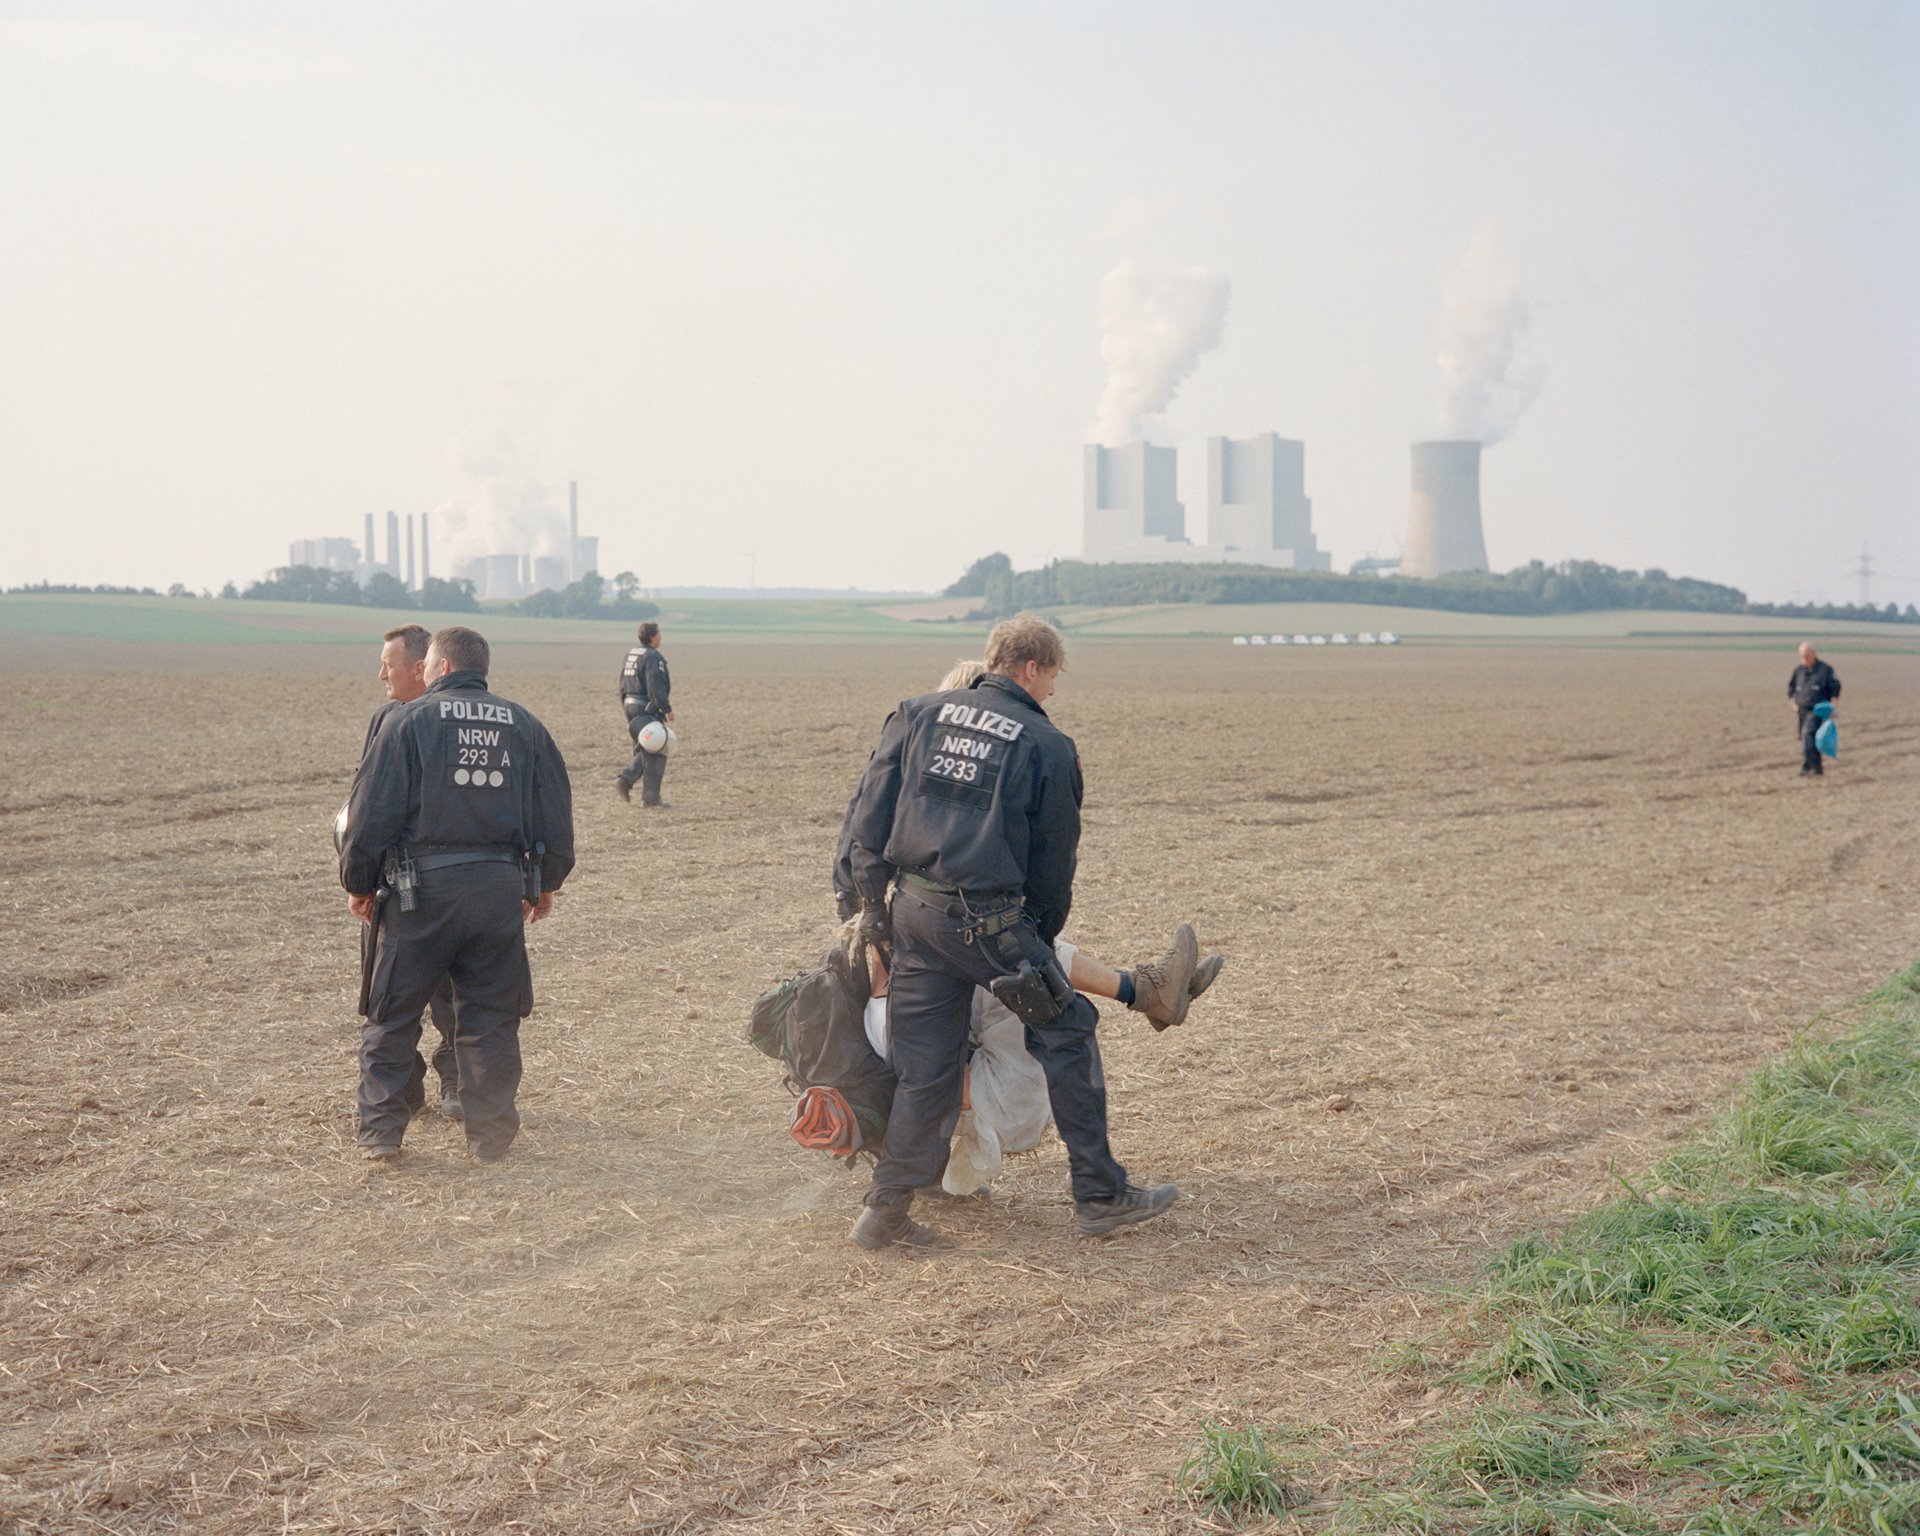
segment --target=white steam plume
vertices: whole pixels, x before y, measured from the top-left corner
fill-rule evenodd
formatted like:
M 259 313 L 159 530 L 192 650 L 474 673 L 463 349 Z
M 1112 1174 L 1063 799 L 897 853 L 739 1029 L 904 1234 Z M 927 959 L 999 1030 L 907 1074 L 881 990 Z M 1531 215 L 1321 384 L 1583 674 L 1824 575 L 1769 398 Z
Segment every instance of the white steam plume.
M 1444 438 L 1496 443 L 1509 435 L 1538 394 L 1543 380 L 1539 369 L 1521 356 L 1520 345 L 1530 322 L 1530 311 L 1520 292 L 1517 276 L 1489 232 L 1483 230 L 1474 237 L 1447 282 L 1437 331 L 1439 384 L 1439 433 Z
M 454 565 L 486 555 L 521 554 L 563 557 L 568 553 L 569 532 L 563 498 L 540 479 L 530 459 L 504 431 L 486 437 L 455 443 L 453 453 L 458 489 L 432 513 L 434 565 L 440 574 L 450 574 Z
M 1184 271 L 1146 266 L 1128 260 L 1106 274 L 1099 289 L 1101 354 L 1107 370 L 1106 385 L 1090 436 L 1099 443 L 1116 445 L 1147 436 L 1203 355 L 1220 343 L 1230 292 L 1227 277 L 1203 266 Z

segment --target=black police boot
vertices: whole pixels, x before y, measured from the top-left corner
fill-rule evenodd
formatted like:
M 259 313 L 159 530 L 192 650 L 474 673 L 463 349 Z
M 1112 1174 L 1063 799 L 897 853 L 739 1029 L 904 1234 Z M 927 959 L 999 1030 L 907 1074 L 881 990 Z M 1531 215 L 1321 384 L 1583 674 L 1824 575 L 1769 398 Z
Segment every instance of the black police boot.
M 456 1122 L 464 1120 L 464 1111 L 460 1100 L 457 1082 L 450 1083 L 443 1080 L 441 1087 L 439 1110 L 442 1117 Z
M 613 782 L 616 793 L 623 802 L 631 803 L 632 782 L 623 775 L 616 776 Z
M 1076 1230 L 1080 1235 L 1097 1236 L 1111 1232 L 1122 1226 L 1140 1223 L 1161 1215 L 1175 1204 L 1181 1196 L 1178 1186 L 1170 1184 L 1146 1190 L 1129 1184 L 1116 1195 L 1106 1200 L 1076 1201 Z
M 871 1205 L 864 1208 L 851 1233 L 851 1242 L 864 1249 L 876 1250 L 895 1245 L 925 1248 L 944 1248 L 952 1246 L 951 1241 L 928 1226 L 913 1221 L 906 1205 Z

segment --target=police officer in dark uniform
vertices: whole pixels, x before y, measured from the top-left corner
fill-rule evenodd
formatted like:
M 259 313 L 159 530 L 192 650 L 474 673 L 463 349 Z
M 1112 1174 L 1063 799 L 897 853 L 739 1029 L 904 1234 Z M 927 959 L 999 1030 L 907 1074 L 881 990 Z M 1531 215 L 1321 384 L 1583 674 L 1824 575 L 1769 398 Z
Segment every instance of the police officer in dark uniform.
M 986 648 L 988 673 L 971 687 L 906 700 L 890 717 L 859 785 L 851 817 L 852 863 L 865 939 L 891 948 L 890 1039 L 898 1079 L 883 1148 L 852 1240 L 861 1247 L 932 1246 L 942 1239 L 909 1216 L 914 1191 L 938 1180 L 960 1105 L 974 987 L 987 986 L 1023 1020 L 1028 1049 L 1045 1071 L 1055 1123 L 1068 1149 L 1078 1231 L 1093 1236 L 1161 1214 L 1180 1197 L 1173 1184 L 1149 1190 L 1133 1186 L 1108 1147 L 1106 1100 L 1092 1003 L 1069 987 L 1051 947 L 1068 916 L 1080 828 L 1082 784 L 1076 748 L 1042 710 L 1065 658 L 1059 633 L 1043 621 L 1026 614 L 996 626 Z
M 379 730 L 388 716 L 425 693 L 425 657 L 432 636 L 422 625 L 407 623 L 384 633 L 378 674 L 389 699 L 372 714 L 363 743 L 361 761 L 363 766 Z M 439 1038 L 432 1055 L 433 1069 L 440 1082 L 440 1112 L 449 1119 L 461 1119 L 454 1045 L 454 1015 L 451 982 L 444 979 L 429 1001 L 428 1013 Z M 415 1115 L 424 1110 L 427 1064 L 417 1053 L 406 1102 Z M 371 976 L 377 934 L 372 924 L 362 924 L 362 976 Z
M 564 761 L 546 729 L 521 706 L 486 690 L 490 647 L 472 629 L 453 627 L 435 634 L 426 656 L 427 692 L 383 722 L 354 788 L 340 865 L 353 913 L 377 926 L 377 947 L 361 1050 L 357 1137 L 365 1158 L 384 1163 L 397 1158 L 410 1115 L 406 1101 L 423 1009 L 443 978 L 455 988 L 455 1050 L 468 1147 L 477 1161 L 503 1159 L 520 1123 L 514 1103 L 521 1074 L 518 1024 L 534 1005 L 523 923 L 543 919 L 574 863 L 571 792 Z
M 1799 732 L 1803 754 L 1801 776 L 1822 776 L 1824 771 L 1821 754 L 1816 743 L 1816 735 L 1823 721 L 1815 707 L 1822 703 L 1833 704 L 1841 695 L 1841 684 L 1831 665 L 1819 659 L 1812 643 L 1802 643 L 1799 649 L 1799 663 L 1791 673 L 1787 690 L 1788 698 L 1797 706 Z
M 669 724 L 674 718 L 670 703 L 670 678 L 666 660 L 659 650 L 661 631 L 657 622 L 647 621 L 640 624 L 637 633 L 638 644 L 629 650 L 621 669 L 619 687 L 623 707 L 634 746 L 633 762 L 615 779 L 615 789 L 623 801 L 629 801 L 635 781 L 642 783 L 642 806 L 668 809 L 661 795 L 667 753 L 645 751 L 640 745 L 640 733 L 649 723 Z

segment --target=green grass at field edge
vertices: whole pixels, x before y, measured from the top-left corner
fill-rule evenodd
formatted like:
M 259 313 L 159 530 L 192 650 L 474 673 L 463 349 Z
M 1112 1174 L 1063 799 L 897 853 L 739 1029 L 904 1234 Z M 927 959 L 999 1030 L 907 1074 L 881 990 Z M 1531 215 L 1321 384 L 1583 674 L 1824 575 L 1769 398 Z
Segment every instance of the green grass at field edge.
M 1514 1242 L 1432 1336 L 1398 1347 L 1381 1363 L 1412 1393 L 1442 1395 L 1441 1416 L 1397 1442 L 1372 1480 L 1335 1486 L 1284 1517 L 1287 1530 L 1432 1536 L 1634 1536 L 1655 1532 L 1726 1536 L 1793 1531 L 1848 1536 L 1914 1536 L 1920 1529 L 1920 965 L 1859 1002 L 1844 1033 L 1811 1032 L 1754 1077 L 1706 1131 L 1557 1237 L 1530 1236 Z M 1339 1449 L 1283 1426 L 1208 1427 L 1177 1478 L 1187 1497 L 1238 1519 L 1274 1519 L 1275 1489 L 1306 1490 Z

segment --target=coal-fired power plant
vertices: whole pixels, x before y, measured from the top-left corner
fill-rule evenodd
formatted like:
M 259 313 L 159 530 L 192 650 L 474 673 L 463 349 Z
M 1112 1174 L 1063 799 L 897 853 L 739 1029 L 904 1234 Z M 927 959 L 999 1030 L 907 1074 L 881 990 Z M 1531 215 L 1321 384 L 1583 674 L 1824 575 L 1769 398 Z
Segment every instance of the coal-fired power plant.
M 520 524 L 505 531 L 492 528 L 493 540 L 525 538 L 537 547 L 488 551 L 453 562 L 453 579 L 469 581 L 480 600 L 514 600 L 545 590 L 560 590 L 598 571 L 598 537 L 579 534 L 578 483 L 570 483 L 567 520 L 563 533 L 555 520 L 547 526 Z M 375 552 L 376 514 L 364 513 L 362 545 L 343 538 L 296 540 L 289 546 L 289 566 L 326 569 L 351 575 L 363 588 L 376 574 L 391 577 L 410 591 L 420 591 L 432 575 L 430 548 L 431 514 L 408 512 L 403 526 L 397 512 L 385 513 L 386 559 L 378 559 Z M 469 532 L 467 546 L 478 542 Z
M 1413 443 L 1411 450 L 1412 488 L 1409 524 L 1399 568 L 1401 575 L 1429 578 L 1457 571 L 1486 571 L 1488 564 L 1481 521 L 1480 476 L 1481 443 L 1469 440 L 1439 440 Z

